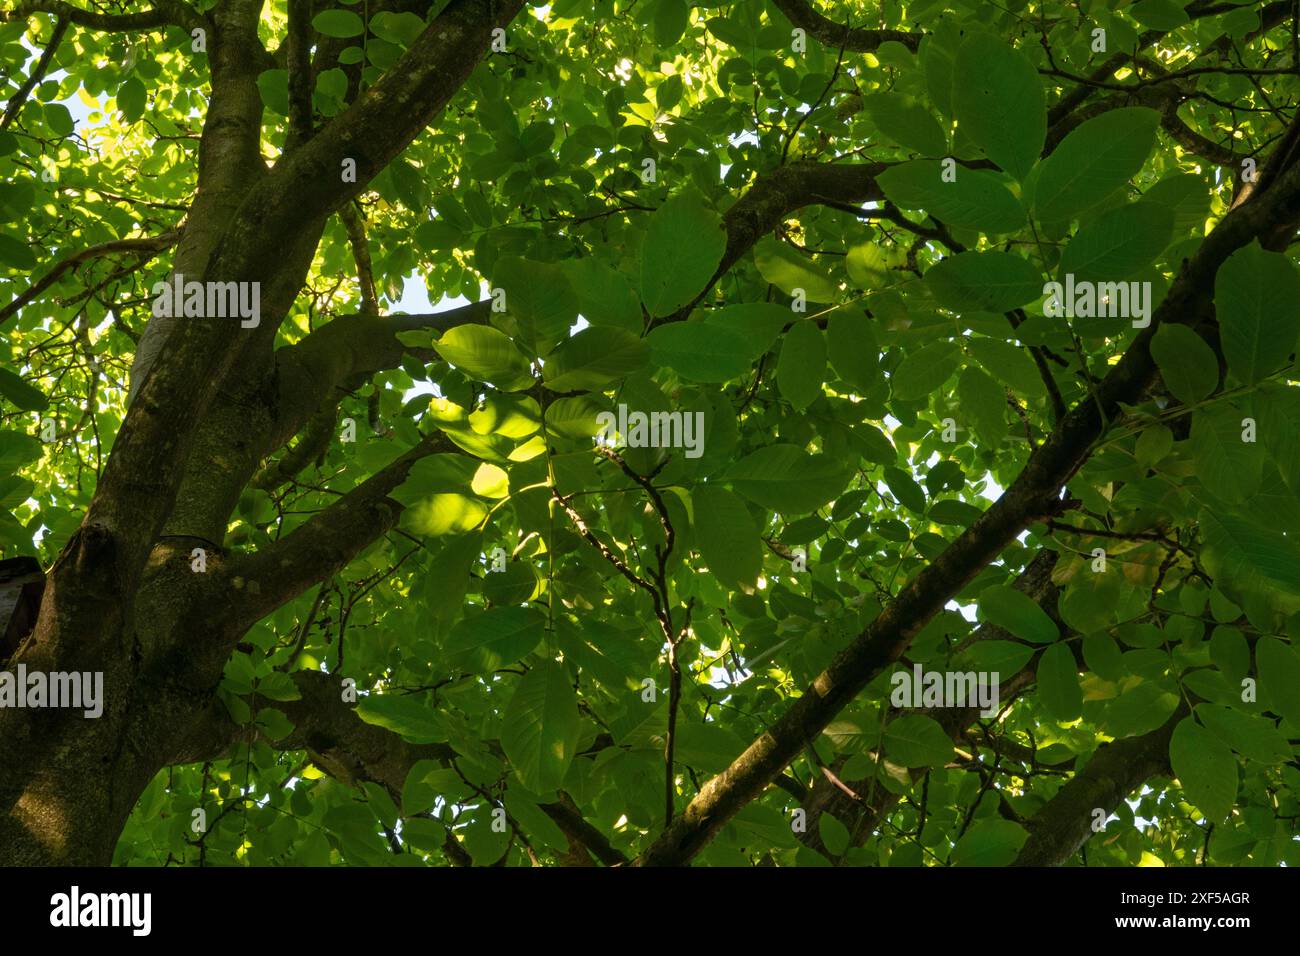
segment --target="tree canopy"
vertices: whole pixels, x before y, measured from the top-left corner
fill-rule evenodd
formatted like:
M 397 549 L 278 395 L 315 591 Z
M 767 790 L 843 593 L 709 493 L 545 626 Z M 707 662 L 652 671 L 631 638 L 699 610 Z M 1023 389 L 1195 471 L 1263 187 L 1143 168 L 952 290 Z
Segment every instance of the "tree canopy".
M 847 0 L 553 0 L 106 0 L 16 0 L 0 11 L 0 321 L 7 352 L 0 378 L 0 544 L 8 582 L 0 674 L 102 674 L 102 714 L 0 695 L 0 863 L 167 865 L 1300 865 L 1300 372 L 1300 287 L 1293 244 L 1300 221 L 1300 23 L 1291 0 Z

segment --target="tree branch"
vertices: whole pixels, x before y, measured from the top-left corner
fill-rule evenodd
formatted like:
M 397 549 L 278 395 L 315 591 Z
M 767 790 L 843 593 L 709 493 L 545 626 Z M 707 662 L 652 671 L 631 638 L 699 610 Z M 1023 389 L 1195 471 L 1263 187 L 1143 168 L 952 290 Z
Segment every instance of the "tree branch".
M 1148 734 L 1114 741 L 1099 748 L 1084 767 L 1030 820 L 1030 835 L 1013 864 L 1017 866 L 1056 866 L 1064 863 L 1090 838 L 1094 810 L 1100 808 L 1109 815 L 1122 800 L 1153 775 L 1169 772 L 1169 745 L 1175 726 L 1190 712 L 1185 699 L 1165 724 Z
M 290 675 L 301 696 L 298 700 L 273 702 L 295 726 L 283 739 L 267 742 L 279 751 L 305 750 L 318 767 L 346 785 L 355 787 L 365 782 L 375 782 L 396 796 L 401 793 L 410 769 L 420 760 L 431 760 L 448 767 L 458 755 L 449 744 L 411 744 L 390 731 L 359 719 L 352 704 L 343 701 L 341 676 L 303 669 Z M 628 859 L 597 829 L 584 819 L 579 808 L 567 794 L 560 790 L 556 802 L 538 804 L 568 838 L 606 866 L 624 865 Z M 252 728 L 234 725 L 222 704 L 214 701 L 200 735 L 186 743 L 173 757 L 173 763 L 190 763 L 217 758 L 236 742 L 252 740 Z
M 902 655 L 912 638 L 943 606 L 1033 520 L 1051 515 L 1061 506 L 1060 489 L 1086 461 L 1096 440 L 1104 434 L 1122 403 L 1133 403 L 1157 373 L 1148 345 L 1160 323 L 1184 323 L 1195 329 L 1211 317 L 1214 279 L 1221 262 L 1256 236 L 1300 219 L 1300 166 L 1293 165 L 1273 184 L 1227 214 L 1185 264 L 1150 322 L 1091 395 L 1080 402 L 1037 448 L 1016 480 L 990 508 L 900 591 L 871 624 L 731 766 L 706 784 L 679 818 L 638 858 L 638 865 L 677 865 L 689 861 L 731 817 L 755 797 L 873 678 Z
M 311 138 L 313 128 L 311 46 L 311 0 L 288 0 L 287 13 L 287 35 L 285 39 L 286 60 L 288 79 L 289 130 L 286 142 L 286 152 Z
M 440 432 L 429 437 L 281 539 L 253 553 L 230 561 L 221 572 L 230 596 L 231 631 L 241 633 L 268 614 L 331 575 L 338 573 L 360 552 L 395 526 L 405 506 L 387 496 L 404 481 L 415 462 L 431 454 L 460 451 Z
M 32 72 L 15 93 L 10 97 L 3 115 L 0 119 L 0 131 L 4 130 L 14 121 L 31 92 L 44 76 L 69 26 L 69 20 L 60 17 L 56 22 L 53 32 Z
M 82 9 L 62 0 L 23 0 L 12 10 L 0 13 L 0 21 L 15 21 L 37 13 L 49 13 L 76 25 L 106 32 L 129 32 L 155 29 L 167 26 L 179 26 L 188 29 L 207 26 L 205 18 L 180 0 L 157 0 L 151 9 L 135 13 L 104 13 Z
M 426 357 L 434 353 L 402 344 L 396 337 L 401 332 L 429 330 L 441 332 L 462 324 L 486 324 L 491 313 L 491 300 L 482 301 L 436 313 L 385 316 L 369 315 L 340 316 L 317 329 L 295 345 L 276 351 L 274 377 L 277 384 L 275 411 L 276 426 L 264 445 L 264 455 L 284 446 L 312 417 L 332 410 L 348 388 L 379 371 L 397 367 L 406 352 Z
M 826 163 L 802 162 L 779 167 L 759 176 L 722 217 L 727 239 L 723 257 L 714 275 L 698 296 L 671 316 L 658 320 L 662 323 L 684 320 L 720 279 L 758 240 L 772 231 L 794 211 L 811 204 L 841 204 L 884 200 L 884 195 L 876 182 L 876 177 L 892 165 L 888 163 Z
M 815 11 L 805 0 L 773 0 L 773 5 L 777 7 L 795 27 L 802 29 L 827 47 L 855 52 L 874 52 L 882 43 L 891 41 L 900 43 L 913 52 L 917 51 L 922 35 L 898 30 L 857 28 L 839 24 Z
M 379 315 L 379 306 L 373 273 L 372 262 L 364 222 L 355 204 L 349 203 L 340 207 L 339 214 L 345 227 L 357 269 L 363 314 Z
M 148 253 L 146 260 L 176 244 L 182 234 L 180 229 L 157 236 L 113 240 L 93 246 L 63 258 L 44 276 L 0 309 L 0 325 L 11 318 L 23 307 L 32 301 L 57 281 L 66 271 L 87 260 L 122 252 Z
M 324 219 L 359 194 L 412 141 L 459 90 L 490 45 L 491 31 L 510 22 L 522 6 L 524 0 L 453 0 L 391 68 L 348 107 L 315 133 L 310 142 L 281 158 L 268 177 L 249 191 L 238 218 L 214 259 L 225 259 L 225 271 L 234 274 L 256 273 L 276 261 L 279 250 L 301 229 Z M 342 164 L 349 160 L 355 163 L 355 176 L 342 177 Z

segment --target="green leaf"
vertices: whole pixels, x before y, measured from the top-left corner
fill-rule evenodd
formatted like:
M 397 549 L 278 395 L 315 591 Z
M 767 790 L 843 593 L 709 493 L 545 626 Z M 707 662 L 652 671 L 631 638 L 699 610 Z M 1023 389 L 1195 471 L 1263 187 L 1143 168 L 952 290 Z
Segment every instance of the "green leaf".
M 1239 711 L 1219 704 L 1203 703 L 1195 707 L 1196 715 L 1209 731 L 1234 750 L 1248 760 L 1273 765 L 1281 764 L 1291 758 L 1292 748 L 1288 741 L 1271 720 Z
M 48 407 L 48 400 L 44 394 L 12 372 L 7 369 L 0 368 L 0 395 L 23 411 L 41 411 Z
M 931 507 L 929 513 L 929 519 L 939 524 L 968 527 L 978 519 L 982 513 L 979 508 L 964 502 L 953 499 L 945 499 L 935 502 Z
M 892 391 L 895 398 L 905 401 L 919 400 L 933 393 L 946 382 L 961 362 L 961 352 L 952 342 L 938 341 L 924 346 L 906 356 L 895 370 L 891 378 Z
M 1163 725 L 1180 703 L 1180 697 L 1165 685 L 1152 681 L 1144 681 L 1128 689 L 1107 704 L 1102 726 L 1106 733 L 1117 738 L 1135 736 L 1147 733 Z
M 276 69 L 270 69 L 262 72 L 257 76 L 256 83 L 260 96 L 266 108 L 281 116 L 287 116 L 289 110 L 288 105 L 288 74 L 286 70 Z
M 1293 647 L 1273 637 L 1261 637 L 1256 647 L 1256 654 L 1261 692 L 1273 708 L 1290 723 L 1300 726 L 1300 656 Z
M 651 351 L 651 359 L 655 364 L 671 369 L 684 378 L 699 382 L 718 383 L 729 381 L 748 371 L 752 362 L 749 346 L 741 335 L 724 326 L 706 322 L 686 321 L 662 325 L 654 329 L 647 338 Z
M 257 681 L 256 690 L 257 695 L 276 701 L 292 701 L 301 699 L 301 693 L 289 674 L 274 671 Z
M 785 336 L 781 350 L 777 370 L 777 384 L 782 395 L 798 411 L 802 411 L 822 394 L 822 386 L 825 378 L 827 357 L 826 342 L 820 329 L 812 321 L 804 320 L 795 323 Z
M 979 597 L 979 611 L 981 619 L 996 624 L 1017 637 L 1038 644 L 1048 644 L 1056 641 L 1060 635 L 1058 627 L 1036 602 L 1023 593 L 1009 586 L 996 585 L 984 588 Z
M 1244 385 L 1254 384 L 1288 362 L 1300 332 L 1300 280 L 1286 255 L 1263 250 L 1255 241 L 1233 253 L 1222 265 L 1215 278 L 1215 304 L 1224 356 L 1230 372 Z
M 1122 679 L 1125 673 L 1125 668 L 1121 652 L 1117 643 L 1110 635 L 1102 630 L 1085 635 L 1083 642 L 1083 653 L 1086 664 L 1096 674 L 1106 680 L 1117 681 Z
M 984 369 L 1021 396 L 1037 396 L 1045 394 L 1044 384 L 1032 359 L 1024 348 L 1002 341 L 980 336 L 972 336 L 966 340 L 966 348 Z
M 470 570 L 479 555 L 481 544 L 481 534 L 470 533 L 448 539 L 430 563 L 429 570 L 418 587 L 420 596 L 434 621 L 439 634 L 446 633 L 456 618 L 462 613 L 470 578 Z
M 409 46 L 423 33 L 427 25 L 419 15 L 411 12 L 394 13 L 383 11 L 370 18 L 370 31 L 383 40 L 403 46 Z
M 1166 387 L 1173 396 L 1185 404 L 1196 404 L 1211 394 L 1219 384 L 1219 365 L 1215 353 L 1204 340 L 1187 326 L 1162 323 L 1151 341 L 1150 350 Z
M 537 588 L 537 579 L 529 564 L 522 561 L 509 562 L 503 571 L 492 571 L 485 575 L 481 586 L 484 599 L 494 605 L 517 605 L 529 600 Z
M 1259 389 L 1254 398 L 1259 430 L 1258 438 L 1268 454 L 1276 464 L 1281 476 L 1293 493 L 1300 489 L 1300 430 L 1296 429 L 1294 423 L 1300 420 L 1300 389 L 1267 387 Z
M 953 112 L 954 62 L 961 35 L 958 28 L 949 22 L 938 24 L 935 30 L 924 37 L 920 45 L 919 58 L 925 77 L 925 86 L 931 100 L 943 116 L 951 117 Z
M 1070 722 L 1079 717 L 1082 711 L 1082 695 L 1075 657 L 1066 643 L 1055 643 L 1045 650 L 1039 660 L 1037 671 L 1037 687 L 1038 695 L 1048 713 L 1057 721 Z
M 655 101 L 657 109 L 661 112 L 667 112 L 673 109 L 681 100 L 685 90 L 684 83 L 681 76 L 674 74 L 665 79 L 655 89 Z
M 958 48 L 954 66 L 953 107 L 960 129 L 982 148 L 992 161 L 1022 182 L 1041 154 L 1046 136 L 1046 117 L 1043 84 L 1032 61 L 1000 39 L 985 33 L 974 33 Z
M 863 753 L 873 748 L 879 743 L 881 732 L 879 721 L 864 719 L 858 720 L 841 719 L 830 722 L 823 732 L 833 743 L 837 751 L 845 753 Z
M 970 423 L 982 441 L 991 446 L 997 446 L 1006 435 L 1005 413 L 1006 409 L 1006 393 L 1002 387 L 977 366 L 969 365 L 963 369 L 959 377 L 957 389 L 959 408 L 964 420 Z
M 481 674 L 489 673 L 516 662 L 536 648 L 544 636 L 545 618 L 534 608 L 500 607 L 469 615 L 451 630 L 447 644 L 447 651 L 454 665 Z
M 1211 660 L 1230 682 L 1238 682 L 1250 672 L 1250 650 L 1243 634 L 1235 627 L 1221 625 L 1214 628 L 1209 644 Z
M 281 710 L 274 708 L 263 708 L 258 712 L 255 722 L 257 726 L 268 739 L 273 741 L 280 740 L 288 736 L 294 730 L 294 725 Z
M 432 536 L 464 533 L 476 529 L 487 515 L 487 508 L 478 497 L 456 493 L 438 493 L 418 500 L 402 514 L 403 525 L 419 533 Z
M 851 843 L 851 836 L 847 828 L 831 812 L 823 812 L 818 815 L 818 822 L 819 834 L 826 849 L 830 854 L 837 857 L 845 853 Z
M 1076 282 L 1114 282 L 1128 278 L 1152 262 L 1168 244 L 1172 236 L 1173 212 L 1168 207 L 1146 202 L 1138 202 L 1109 210 L 1079 230 L 1063 251 L 1059 271 L 1060 275 L 1073 274 Z
M 926 498 L 923 490 L 910 475 L 895 467 L 886 467 L 883 473 L 884 480 L 889 490 L 902 505 L 917 514 L 924 514 L 926 507 Z
M 134 122 L 140 118 L 143 113 L 146 101 L 146 90 L 144 84 L 137 78 L 132 76 L 124 80 L 118 89 L 116 100 L 126 122 Z
M 467 814 L 469 821 L 461 830 L 463 847 L 469 854 L 474 865 L 484 867 L 492 865 L 503 858 L 508 851 L 510 839 L 509 827 L 498 829 L 494 824 L 495 811 L 500 809 L 487 802 L 483 802 L 474 810 Z
M 970 669 L 999 675 L 999 679 L 1003 680 L 1016 673 L 1027 663 L 1034 653 L 1034 649 L 1022 643 L 995 639 L 977 641 L 964 651 L 962 657 Z
M 948 226 L 975 229 L 990 235 L 996 235 L 1018 231 L 1026 222 L 1025 210 L 1000 177 L 985 170 L 961 169 L 953 182 L 942 181 L 943 166 L 939 161 L 913 160 L 890 168 L 877 177 L 877 182 L 887 198 L 902 208 L 924 211 Z
M 1186 717 L 1176 726 L 1170 744 L 1170 763 L 1190 802 L 1199 808 L 1209 823 L 1219 824 L 1227 817 L 1235 802 L 1238 789 L 1237 763 L 1228 746 L 1212 733 L 1196 723 L 1192 717 Z
M 609 267 L 597 259 L 589 258 L 564 261 L 564 268 L 578 297 L 581 315 L 592 325 L 613 325 L 640 335 L 643 327 L 643 318 L 639 296 L 630 277 Z
M 8 235 L 0 235 L 0 262 L 18 271 L 29 271 L 35 269 L 37 262 L 36 256 L 29 245 Z
M 861 242 L 849 246 L 843 260 L 845 269 L 854 288 L 868 290 L 878 289 L 891 283 L 891 271 L 897 264 L 899 260 L 897 249 L 872 242 Z
M 1038 269 L 1026 259 L 1013 253 L 993 251 L 989 252 L 964 252 L 944 259 L 929 268 L 924 276 L 925 284 L 940 305 L 957 312 L 981 311 L 1002 313 L 1026 304 L 1042 296 L 1044 283 Z
M 46 123 L 54 134 L 59 137 L 71 136 L 75 128 L 73 119 L 68 107 L 61 103 L 47 103 L 43 105 Z
M 414 817 L 431 809 L 439 796 L 447 797 L 459 795 L 460 791 L 469 789 L 460 778 L 454 769 L 441 767 L 438 762 L 430 759 L 416 760 L 406 775 L 401 796 L 401 810 L 406 817 Z
M 667 316 L 690 302 L 705 289 L 722 259 L 726 244 L 726 235 L 720 215 L 704 205 L 703 197 L 692 193 L 671 197 L 650 217 L 642 250 L 640 289 L 642 301 L 651 316 Z
M 757 529 L 743 500 L 734 493 L 714 484 L 697 485 L 692 494 L 695 541 L 709 569 L 723 583 L 732 587 L 753 585 L 761 571 L 762 549 Z
M 561 343 L 547 358 L 543 371 L 543 378 L 549 388 L 556 391 L 575 391 L 600 389 L 642 368 L 648 361 L 650 350 L 648 343 L 627 330 L 610 326 L 590 326 Z
M 906 148 L 923 155 L 935 157 L 943 155 L 947 148 L 947 138 L 943 129 L 927 109 L 901 94 L 893 92 L 883 92 L 869 95 L 863 98 L 863 108 L 877 128 L 885 137 Z
M 505 390 L 516 390 L 530 387 L 533 381 L 528 360 L 515 346 L 510 338 L 494 327 L 479 325 L 461 325 L 448 330 L 434 344 L 434 348 L 442 358 L 473 376 L 492 383 Z
M 1133 18 L 1144 27 L 1164 32 L 1173 30 L 1191 21 L 1184 7 L 1185 3 L 1174 0 L 1137 0 L 1128 11 Z
M 775 303 L 755 302 L 727 306 L 708 310 L 705 316 L 706 323 L 724 328 L 746 341 L 748 347 L 747 358 L 752 363 L 770 350 L 785 326 L 802 318 L 786 307 Z
M 684 0 L 658 0 L 654 15 L 654 32 L 656 44 L 662 47 L 669 47 L 678 42 L 689 23 L 690 8 Z
M 1259 490 L 1262 475 L 1263 455 L 1257 443 L 1243 441 L 1242 416 L 1228 407 L 1211 407 L 1197 410 L 1193 415 L 1189 446 L 1197 478 L 1211 493 L 1227 502 L 1242 502 Z
M 504 801 L 507 812 L 529 836 L 529 840 L 538 841 L 543 845 L 562 854 L 568 851 L 570 844 L 564 833 L 555 822 L 551 819 L 525 791 L 512 787 L 505 794 Z
M 871 321 L 862 312 L 839 309 L 829 317 L 825 334 L 829 362 L 837 375 L 852 387 L 862 392 L 870 391 L 883 377 L 879 367 L 880 351 Z
M 787 515 L 806 514 L 826 504 L 842 491 L 852 474 L 828 455 L 811 455 L 795 445 L 776 443 L 758 449 L 734 464 L 722 476 L 738 492 L 756 503 Z
M 0 430 L 0 474 L 8 475 L 15 473 L 21 468 L 41 458 L 44 450 L 44 444 L 34 436 L 12 430 Z
M 1199 520 L 1204 545 L 1203 562 L 1216 581 L 1230 582 L 1241 591 L 1267 593 L 1276 589 L 1290 595 L 1300 595 L 1300 547 L 1277 531 L 1261 528 L 1235 515 L 1202 509 Z
M 794 249 L 784 242 L 768 237 L 755 244 L 754 249 L 755 262 L 762 277 L 788 295 L 796 296 L 800 289 L 808 301 L 828 303 L 836 301 L 839 296 L 838 288 L 825 269 L 821 268 L 811 257 Z
M 446 731 L 434 705 L 423 695 L 391 694 L 372 694 L 359 700 L 355 709 L 358 717 L 366 723 L 381 727 L 394 733 L 413 743 L 422 744 L 443 742 L 448 739 Z
M 951 861 L 952 866 L 973 867 L 1007 866 L 1014 861 L 1028 838 L 1028 832 L 1021 826 L 1012 821 L 994 818 L 986 818 L 977 821 L 963 834 L 952 852 Z
M 564 268 L 557 264 L 538 262 L 515 256 L 505 256 L 495 262 L 492 271 L 494 288 L 505 291 L 506 311 L 504 315 L 493 313 L 492 322 L 518 340 L 519 346 L 533 349 L 535 355 L 543 356 L 566 335 L 578 316 L 578 297 Z
M 1034 209 L 1038 218 L 1045 223 L 1061 223 L 1100 203 L 1129 180 L 1141 169 L 1155 144 L 1160 115 L 1154 110 L 1143 107 L 1126 107 L 1108 111 L 1081 124 L 1067 135 L 1052 153 L 1043 162 L 1034 187 Z
M 317 14 L 312 20 L 312 25 L 315 30 L 324 35 L 336 38 L 348 38 L 362 35 L 364 31 L 364 24 L 360 16 L 350 11 L 336 10 L 327 10 Z
M 538 794 L 544 794 L 559 788 L 576 754 L 580 724 L 575 691 L 565 668 L 554 661 L 545 661 L 535 666 L 519 681 L 506 708 L 501 733 L 501 745 L 515 772 L 525 787 Z
M 890 721 L 886 727 L 884 735 L 884 750 L 887 758 L 904 766 L 911 767 L 931 766 L 940 768 L 953 757 L 953 742 L 934 719 L 918 714 L 908 714 Z
M 1171 211 L 1174 217 L 1173 234 L 1178 236 L 1202 234 L 1211 205 L 1212 191 L 1202 174 L 1184 173 L 1166 176 L 1142 194 L 1142 201 L 1162 205 Z

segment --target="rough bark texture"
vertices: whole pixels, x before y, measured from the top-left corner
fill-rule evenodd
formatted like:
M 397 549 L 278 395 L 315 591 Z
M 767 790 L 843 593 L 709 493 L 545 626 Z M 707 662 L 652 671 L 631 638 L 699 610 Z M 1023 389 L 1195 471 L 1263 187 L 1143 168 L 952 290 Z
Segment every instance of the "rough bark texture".
M 43 10 L 90 28 L 127 31 L 177 24 L 206 29 L 213 88 L 199 150 L 199 190 L 174 253 L 173 271 L 199 281 L 260 281 L 261 325 L 248 331 L 231 322 L 155 319 L 142 337 L 133 376 L 130 407 L 81 528 L 49 571 L 36 627 L 7 664 L 43 670 L 104 672 L 105 710 L 97 721 L 60 709 L 5 709 L 0 715 L 0 862 L 12 864 L 106 864 L 131 808 L 150 779 L 203 733 L 224 664 L 249 625 L 364 549 L 394 523 L 401 507 L 386 496 L 420 454 L 432 453 L 437 443 L 416 449 L 267 552 L 228 567 L 219 546 L 210 549 L 206 574 L 191 572 L 189 551 L 198 543 L 219 542 L 241 492 L 265 457 L 284 445 L 348 378 L 397 363 L 401 354 L 394 332 L 448 320 L 421 316 L 383 327 L 377 318 L 345 322 L 282 356 L 272 351 L 276 329 L 300 290 L 326 218 L 354 196 L 439 113 L 489 48 L 491 29 L 508 24 L 523 3 L 454 0 L 385 76 L 321 130 L 268 167 L 259 153 L 263 105 L 254 81 L 270 57 L 257 38 L 262 0 L 227 0 L 206 17 L 172 1 L 130 16 L 86 14 L 49 1 L 24 4 L 8 18 Z M 342 183 L 338 170 L 343 157 L 357 160 L 356 183 Z M 281 370 L 290 387 L 309 379 L 313 388 L 283 391 L 277 387 Z

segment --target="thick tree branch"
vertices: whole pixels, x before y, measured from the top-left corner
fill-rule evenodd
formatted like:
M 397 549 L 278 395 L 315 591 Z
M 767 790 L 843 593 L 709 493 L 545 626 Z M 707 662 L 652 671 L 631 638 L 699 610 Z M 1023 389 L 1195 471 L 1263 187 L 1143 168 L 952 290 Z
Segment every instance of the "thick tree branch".
M 1030 835 L 1014 862 L 1015 866 L 1056 866 L 1065 863 L 1091 835 L 1094 809 L 1103 809 L 1108 816 L 1125 797 L 1154 775 L 1169 772 L 1169 745 L 1175 726 L 1190 712 L 1184 700 L 1166 723 L 1156 730 L 1141 736 L 1121 739 L 1102 746 L 1087 763 L 1030 821 Z
M 316 132 L 309 143 L 281 158 L 267 178 L 248 192 L 239 217 L 214 257 L 230 274 L 254 275 L 275 262 L 277 252 L 299 229 L 319 223 L 357 195 L 418 135 L 457 92 L 490 46 L 492 29 L 506 26 L 523 5 L 523 0 L 453 0 L 392 67 L 345 110 Z M 344 163 L 355 163 L 355 176 L 342 176 Z
M 776 168 L 757 177 L 737 202 L 722 217 L 727 239 L 723 257 L 714 275 L 699 296 L 671 316 L 661 319 L 660 323 L 684 320 L 720 279 L 758 240 L 772 231 L 792 213 L 805 206 L 815 204 L 840 205 L 883 200 L 884 196 L 875 178 L 893 164 L 886 163 L 828 163 L 800 162 Z
M 275 355 L 275 380 L 277 384 L 274 431 L 267 438 L 263 454 L 269 454 L 283 445 L 313 417 L 334 408 L 345 392 L 376 372 L 397 367 L 406 352 L 432 358 L 433 352 L 403 345 L 396 337 L 401 332 L 432 330 L 440 333 L 459 325 L 486 323 L 491 312 L 491 300 L 483 301 L 437 313 L 386 316 L 368 315 L 341 316 L 314 331 L 296 345 L 278 350 Z
M 152 539 L 175 509 L 178 488 L 212 483 L 202 474 L 203 462 L 189 461 L 195 440 L 196 427 L 207 418 L 217 390 L 251 401 L 268 380 L 270 354 L 281 321 L 296 299 L 328 216 L 366 187 L 368 182 L 417 136 L 458 90 L 490 44 L 493 29 L 507 22 L 523 1 L 453 0 L 392 69 L 306 144 L 283 156 L 268 174 L 258 152 L 262 102 L 255 82 L 266 53 L 256 35 L 260 0 L 230 0 L 213 12 L 219 28 L 212 54 L 214 93 L 201 151 L 200 201 L 203 200 L 203 162 L 223 176 L 219 198 L 202 218 L 202 238 L 177 254 L 177 270 L 204 281 L 235 281 L 260 284 L 260 325 L 243 334 L 226 322 L 152 321 L 140 344 L 132 379 L 133 402 L 91 509 L 108 529 L 132 528 L 132 538 Z M 260 455 L 232 460 L 219 492 L 206 494 L 208 501 L 188 523 L 210 527 L 221 519 L 220 511 L 256 469 Z M 295 418 L 293 429 L 265 440 L 264 433 L 278 430 L 257 421 L 255 443 L 264 455 L 286 441 L 316 409 L 314 406 Z M 126 560 L 130 569 L 147 554 L 147 541 L 134 541 Z M 223 91 L 230 117 L 222 121 L 217 112 L 219 91 Z M 165 343 L 170 361 L 156 362 Z M 196 428 L 204 434 L 229 428 Z
M 848 787 L 862 799 L 856 799 L 825 775 L 815 781 L 803 805 L 808 817 L 804 842 L 819 852 L 825 852 L 816 818 L 822 813 L 829 812 L 843 823 L 853 836 L 852 845 L 860 845 L 879 824 L 885 813 L 897 803 L 899 797 L 878 784 L 873 788 L 871 778 L 848 781 Z M 1043 549 L 1026 566 L 1012 586 L 1030 597 L 1057 623 L 1061 624 L 1056 608 L 1059 590 L 1050 578 L 1058 560 L 1058 552 Z M 937 721 L 954 741 L 960 740 L 980 715 L 978 706 L 916 710 Z M 1013 675 L 999 675 L 999 705 L 1003 707 L 1034 683 L 1037 659 L 1037 654 Z M 984 622 L 953 650 L 954 655 L 981 641 L 994 640 L 1017 642 L 1017 638 L 993 622 Z M 890 707 L 888 721 L 903 715 L 903 711 Z M 918 781 L 925 771 L 917 770 L 910 775 Z M 1068 629 L 1062 627 L 1064 638 L 1069 636 Z
M 333 574 L 338 573 L 358 554 L 396 525 L 404 505 L 387 496 L 405 480 L 412 466 L 422 457 L 441 452 L 459 452 L 441 432 L 429 437 L 281 539 L 249 555 L 231 560 L 223 570 L 222 583 L 229 588 L 231 629 L 240 633 L 269 613 Z
M 333 404 L 328 404 L 309 419 L 297 443 L 279 458 L 260 469 L 249 482 L 250 486 L 270 492 L 291 480 L 312 462 L 324 455 L 334 437 L 334 431 L 337 419 L 337 407 Z
M 132 13 L 107 13 L 85 10 L 63 0 L 21 0 L 13 10 L 0 12 L 0 21 L 15 21 L 39 12 L 51 14 L 76 25 L 106 32 L 129 32 L 149 30 L 172 25 L 190 29 L 207 26 L 204 17 L 189 6 L 179 0 L 159 0 L 148 10 Z
M 263 0 L 228 0 L 212 10 L 208 54 L 212 88 L 199 145 L 197 191 L 187 219 L 187 231 L 175 251 L 172 270 L 195 280 L 202 279 L 212 253 L 252 186 L 265 178 L 267 170 L 260 153 L 263 106 L 256 81 L 264 66 L 265 53 L 257 34 Z M 172 354 L 179 350 L 209 356 L 214 363 L 227 352 L 222 343 L 224 329 L 215 323 L 190 324 L 177 317 L 155 316 L 150 320 L 140 340 L 132 366 L 128 405 L 132 404 L 166 344 Z M 188 369 L 181 392 L 167 396 L 163 404 L 175 404 L 183 393 L 187 402 L 202 405 L 205 391 L 218 385 L 218 377 L 206 369 Z M 302 243 L 283 242 L 271 260 L 284 269 L 295 261 L 287 252 Z M 262 312 L 271 311 L 267 287 L 261 290 Z M 178 329 L 194 342 L 168 341 Z M 212 278 L 246 281 L 255 277 L 244 275 L 226 275 Z M 194 382 L 200 383 L 199 394 L 194 393 Z
M 805 0 L 773 0 L 773 5 L 777 7 L 794 26 L 804 30 L 827 47 L 854 52 L 874 52 L 882 43 L 891 41 L 900 43 L 913 52 L 917 51 L 921 38 L 921 34 L 889 29 L 868 29 L 840 24 L 814 10 Z
M 312 91 L 314 83 L 311 64 L 311 20 L 312 0 L 288 0 L 287 17 L 287 36 L 284 40 L 288 78 L 289 130 L 286 142 L 286 151 L 291 150 L 312 137 L 313 123 Z

